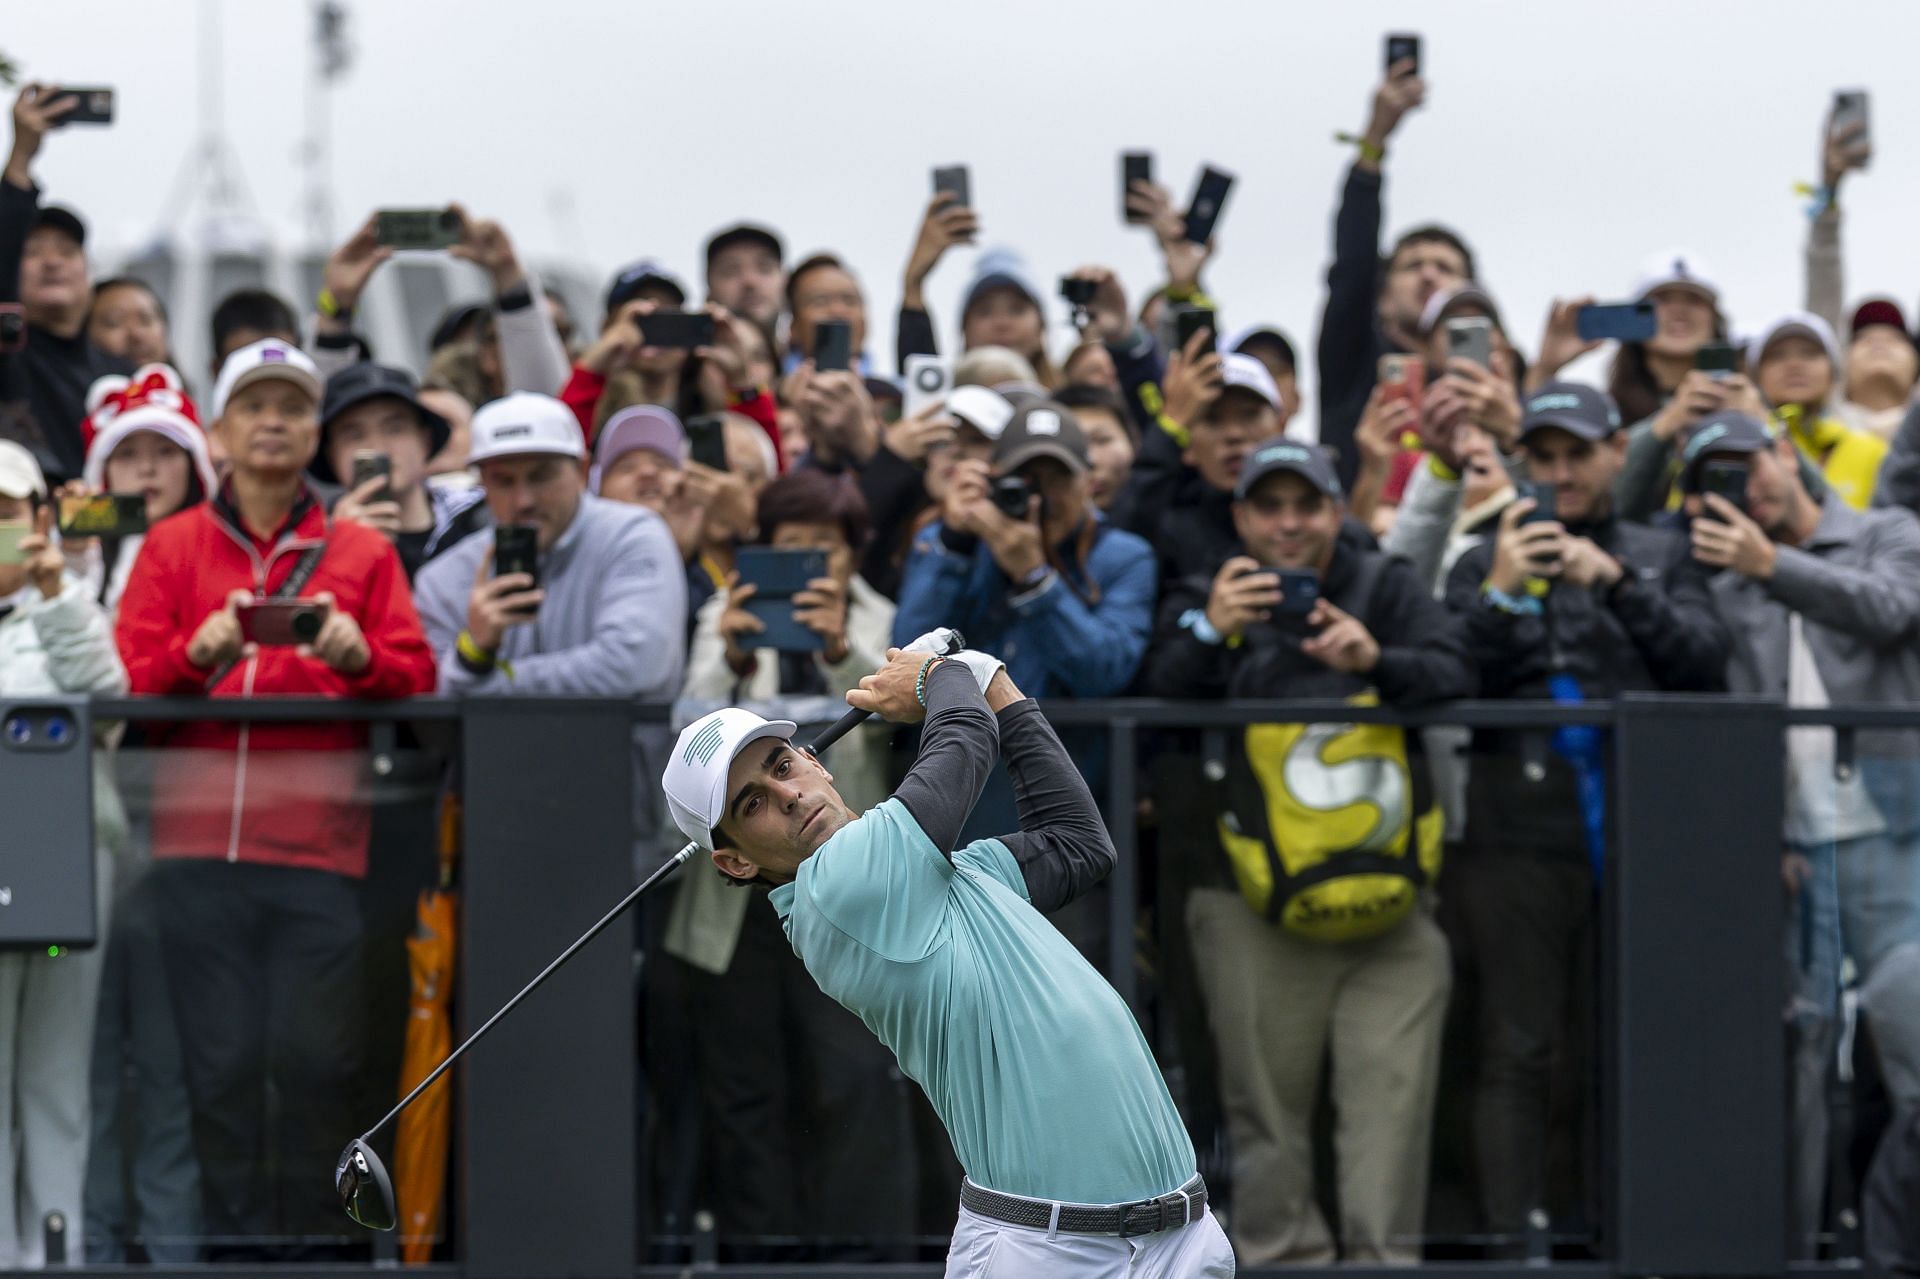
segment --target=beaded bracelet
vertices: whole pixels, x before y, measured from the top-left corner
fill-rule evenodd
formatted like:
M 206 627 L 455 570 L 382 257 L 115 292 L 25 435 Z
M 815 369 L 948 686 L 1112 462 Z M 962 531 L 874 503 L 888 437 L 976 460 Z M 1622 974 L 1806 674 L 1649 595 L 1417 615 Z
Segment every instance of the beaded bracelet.
M 926 686 L 929 673 L 932 666 L 943 660 L 939 655 L 929 656 L 923 664 L 918 674 L 916 682 L 916 698 L 920 706 L 924 708 L 926 704 Z

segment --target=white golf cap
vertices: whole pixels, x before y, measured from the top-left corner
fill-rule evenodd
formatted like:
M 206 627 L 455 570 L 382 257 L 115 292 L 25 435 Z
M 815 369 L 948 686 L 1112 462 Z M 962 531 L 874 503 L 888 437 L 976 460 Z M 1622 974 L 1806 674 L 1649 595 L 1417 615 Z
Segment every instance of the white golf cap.
M 1663 288 L 1678 287 L 1690 289 L 1717 305 L 1719 293 L 1711 268 L 1700 256 L 1687 249 L 1670 249 L 1652 255 L 1643 262 L 1633 293 L 1635 301 L 1645 301 L 1655 292 Z
M 1255 393 L 1276 410 L 1282 407 L 1278 389 L 1265 365 L 1256 358 L 1242 353 L 1227 351 L 1220 354 L 1223 383 L 1223 389 L 1238 387 Z
M 488 403 L 474 415 L 470 428 L 471 446 L 468 457 L 470 465 L 498 457 L 531 454 L 556 454 L 582 460 L 587 454 L 580 424 L 569 407 L 551 396 L 530 392 L 517 392 Z
M 985 386 L 969 385 L 955 388 L 946 398 L 945 409 L 951 415 L 962 420 L 990 440 L 997 440 L 1014 414 L 1014 406 L 1001 394 Z
M 1757 368 L 1768 347 L 1780 338 L 1793 335 L 1811 338 L 1820 345 L 1837 370 L 1842 365 L 1836 338 L 1829 324 L 1817 314 L 1802 311 L 1788 313 L 1773 320 L 1746 345 L 1746 357 L 1750 366 Z
M 750 743 L 763 738 L 790 739 L 797 727 L 794 722 L 782 720 L 770 721 L 742 708 L 726 708 L 702 717 L 681 731 L 661 780 L 672 818 L 684 834 L 705 851 L 713 851 L 712 831 L 725 813 L 727 805 L 726 785 L 732 760 Z
M 23 445 L 10 441 L 0 441 L 0 494 L 15 499 L 27 499 L 35 496 L 46 497 L 47 489 L 43 472 L 36 459 Z
M 289 381 L 302 388 L 314 401 L 317 411 L 322 395 L 323 381 L 313 361 L 297 347 L 275 338 L 265 338 L 231 352 L 221 367 L 211 402 L 211 417 L 216 419 L 222 416 L 232 396 L 244 387 L 260 381 L 274 379 Z

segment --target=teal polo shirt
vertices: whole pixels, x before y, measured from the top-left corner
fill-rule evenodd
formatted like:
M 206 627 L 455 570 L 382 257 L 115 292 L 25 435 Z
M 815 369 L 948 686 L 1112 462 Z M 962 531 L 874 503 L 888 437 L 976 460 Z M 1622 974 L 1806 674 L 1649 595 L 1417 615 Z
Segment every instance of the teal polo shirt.
M 945 1124 L 960 1164 L 974 1182 L 1001 1192 L 1078 1203 L 1119 1203 L 1167 1194 L 1194 1176 L 1196 1155 L 1133 1014 L 1109 984 L 1030 903 L 1021 871 L 1004 843 L 977 841 L 946 859 L 898 799 L 890 799 L 838 831 L 771 898 L 790 941 L 821 990 L 856 1014 L 896 1055 L 903 1070 L 921 1085 Z

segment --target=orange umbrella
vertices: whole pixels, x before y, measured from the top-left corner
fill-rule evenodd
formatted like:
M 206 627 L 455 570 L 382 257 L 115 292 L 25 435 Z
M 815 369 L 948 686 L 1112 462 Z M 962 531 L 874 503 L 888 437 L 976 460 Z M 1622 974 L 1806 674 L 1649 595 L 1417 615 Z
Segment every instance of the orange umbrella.
M 411 979 L 411 997 L 399 1095 L 405 1096 L 439 1064 L 451 1050 L 450 994 L 454 971 L 456 934 L 456 898 L 450 889 L 460 830 L 460 803 L 451 792 L 444 797 L 440 814 L 440 889 L 423 892 L 418 900 L 416 929 L 407 941 Z M 440 1232 L 450 1130 L 451 1074 L 441 1079 L 399 1117 L 394 1150 L 394 1181 L 402 1262 L 411 1265 L 427 1263 Z

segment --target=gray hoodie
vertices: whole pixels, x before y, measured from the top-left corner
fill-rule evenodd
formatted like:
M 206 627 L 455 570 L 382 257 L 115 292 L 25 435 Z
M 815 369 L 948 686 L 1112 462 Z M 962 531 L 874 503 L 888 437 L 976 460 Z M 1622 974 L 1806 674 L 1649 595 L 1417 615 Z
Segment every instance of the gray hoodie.
M 577 517 L 538 564 L 544 600 L 534 621 L 507 629 L 498 654 L 502 664 L 485 675 L 476 675 L 457 660 L 456 639 L 466 625 L 469 598 L 481 561 L 493 544 L 492 528 L 471 534 L 422 568 L 413 588 L 425 632 L 438 659 L 440 688 L 444 693 L 483 696 L 597 695 L 669 703 L 679 694 L 686 656 L 686 576 L 678 550 L 664 522 L 652 511 L 583 494 Z M 662 824 L 656 781 L 670 739 L 665 724 L 636 726 L 636 859 L 642 867 L 659 855 Z

